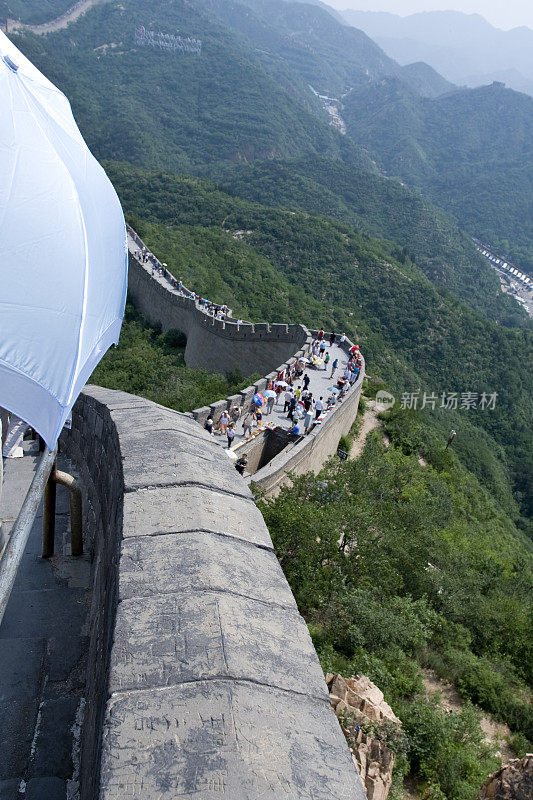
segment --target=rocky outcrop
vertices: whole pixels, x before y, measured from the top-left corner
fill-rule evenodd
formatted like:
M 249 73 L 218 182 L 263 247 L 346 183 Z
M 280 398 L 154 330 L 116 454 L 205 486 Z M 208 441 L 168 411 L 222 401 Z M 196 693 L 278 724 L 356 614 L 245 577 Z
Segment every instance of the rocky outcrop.
M 533 800 L 533 754 L 528 754 L 522 759 L 513 759 L 487 778 L 483 784 L 478 795 L 478 800 Z
M 386 800 L 392 781 L 392 774 L 395 760 L 394 743 L 401 735 L 401 723 L 385 700 L 382 691 L 364 675 L 344 679 L 341 675 L 327 674 L 326 679 L 330 695 L 330 700 L 349 744 L 353 759 L 364 785 L 369 800 Z

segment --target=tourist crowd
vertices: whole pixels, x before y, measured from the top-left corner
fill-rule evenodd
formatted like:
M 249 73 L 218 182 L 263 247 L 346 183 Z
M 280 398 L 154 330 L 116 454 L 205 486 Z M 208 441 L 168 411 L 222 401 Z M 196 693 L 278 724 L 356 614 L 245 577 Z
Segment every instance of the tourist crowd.
M 362 356 L 358 345 L 352 345 L 349 352 L 349 360 L 342 372 L 338 372 L 340 364 L 338 358 L 330 359 L 324 331 L 320 330 L 311 344 L 310 353 L 311 358 L 300 358 L 289 368 L 278 373 L 276 379 L 270 382 L 262 394 L 255 397 L 249 409 L 242 414 L 242 410 L 238 405 L 223 411 L 217 422 L 216 431 L 227 438 L 228 448 L 233 446 L 240 422 L 243 438 L 249 437 L 254 429 L 261 428 L 275 407 L 283 403 L 283 412 L 289 421 L 289 432 L 295 436 L 307 435 L 314 424 L 321 422 L 325 413 L 341 402 L 346 393 L 359 377 L 362 366 Z M 308 365 L 317 369 L 330 368 L 329 378 L 335 379 L 335 386 L 322 395 L 315 397 L 310 389 L 311 378 L 306 370 Z M 205 421 L 205 427 L 210 434 L 215 432 L 214 421 L 210 418 Z M 329 337 L 329 350 L 338 338 L 333 332 Z M 347 339 L 343 333 L 339 338 L 341 346 Z

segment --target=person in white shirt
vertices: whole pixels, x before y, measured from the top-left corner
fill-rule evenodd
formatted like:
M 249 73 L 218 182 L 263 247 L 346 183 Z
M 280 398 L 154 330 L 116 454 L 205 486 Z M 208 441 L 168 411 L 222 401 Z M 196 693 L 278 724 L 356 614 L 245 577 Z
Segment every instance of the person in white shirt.
M 315 408 L 315 413 L 316 411 L 315 419 L 319 419 L 318 418 L 322 412 L 324 407 L 323 402 L 323 398 L 322 396 L 316 401 Z

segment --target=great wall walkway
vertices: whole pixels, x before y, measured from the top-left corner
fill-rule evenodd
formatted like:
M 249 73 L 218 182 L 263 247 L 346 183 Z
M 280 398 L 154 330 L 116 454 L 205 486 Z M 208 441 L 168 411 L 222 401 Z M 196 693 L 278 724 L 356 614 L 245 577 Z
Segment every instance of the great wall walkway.
M 79 0 L 60 16 L 48 22 L 36 25 L 22 23 L 16 20 L 8 19 L 7 24 L 8 31 L 26 30 L 37 35 L 43 35 L 64 29 L 71 23 L 75 21 L 89 10 L 93 6 L 108 2 L 110 0 Z
M 309 375 L 309 390 L 312 394 L 314 400 L 318 400 L 322 395 L 325 404 L 335 385 L 336 379 L 342 376 L 348 363 L 349 357 L 336 343 L 331 346 L 328 341 L 326 351 L 330 356 L 330 361 L 326 369 L 309 368 L 303 373 Z M 293 426 L 284 409 L 284 390 L 279 397 L 270 415 L 264 409 L 263 418 L 263 424 L 273 423 L 287 430 Z M 236 425 L 237 433 L 236 441 L 244 440 L 241 421 Z M 339 362 L 334 378 L 330 378 L 331 372 L 331 364 L 337 358 Z M 302 386 L 302 379 L 294 381 L 294 386 Z M 300 419 L 300 425 L 303 434 L 303 421 Z
M 89 556 L 74 559 L 69 556 L 69 524 L 67 491 L 59 488 L 56 513 L 56 556 L 42 560 L 42 505 L 31 531 L 30 537 L 0 629 L 0 800 L 76 800 L 79 759 L 79 720 L 83 712 L 87 655 L 89 640 L 87 626 L 90 608 L 91 566 Z M 34 473 L 38 459 L 37 442 L 24 441 L 24 458 L 6 459 L 1 516 L 7 535 L 17 515 Z M 60 462 L 60 468 L 70 470 L 70 466 Z

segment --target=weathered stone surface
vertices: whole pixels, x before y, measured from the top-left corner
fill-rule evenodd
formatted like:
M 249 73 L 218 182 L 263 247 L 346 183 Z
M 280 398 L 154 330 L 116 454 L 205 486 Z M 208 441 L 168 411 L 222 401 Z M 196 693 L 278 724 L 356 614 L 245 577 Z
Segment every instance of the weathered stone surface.
M 119 599 L 123 599 L 188 590 L 214 590 L 229 591 L 258 600 L 295 609 L 296 605 L 276 556 L 270 551 L 228 538 L 204 532 L 186 532 L 173 535 L 130 539 L 123 542 L 119 583 Z
M 63 437 L 65 447 L 76 461 L 85 489 L 85 528 L 94 543 L 94 589 L 90 629 L 89 676 L 82 741 L 81 800 L 124 800 L 129 797 L 205 800 L 218 792 L 233 800 L 293 798 L 300 800 L 363 800 L 364 794 L 341 731 L 329 706 L 320 668 L 308 634 L 274 554 L 268 532 L 249 491 L 222 449 L 193 420 L 120 393 L 99 390 L 83 393 L 74 410 L 72 431 Z M 105 720 L 102 784 L 97 786 L 101 721 Z M 105 712 L 108 664 L 113 695 Z
M 110 410 L 121 408 L 130 409 L 155 406 L 154 403 L 146 399 L 117 390 L 106 389 L 97 385 L 89 384 L 84 389 L 84 394 L 103 404 Z
M 258 685 L 216 680 L 185 685 L 177 692 L 171 689 L 112 697 L 106 717 L 102 762 L 102 796 L 109 800 L 123 800 L 127 797 L 170 798 L 186 797 L 190 800 L 205 800 L 209 797 L 223 796 L 232 800 L 364 800 L 364 791 L 354 772 L 349 753 L 339 736 L 338 725 L 326 704 Z
M 157 430 L 144 433 L 135 431 L 135 419 L 128 423 L 128 430 L 125 422 L 118 431 L 122 434 L 121 447 L 124 454 L 123 469 L 126 492 L 151 486 L 195 484 L 244 497 L 251 497 L 250 491 L 241 477 L 230 463 L 223 449 L 206 437 L 205 441 L 194 437 L 187 437 L 178 430 Z
M 272 548 L 272 543 L 260 512 L 250 498 L 232 495 L 215 490 L 196 486 L 180 486 L 146 489 L 126 494 L 124 500 L 124 538 L 158 534 L 198 530 L 204 530 L 235 538 L 265 547 Z
M 133 426 L 136 433 L 150 433 L 157 430 L 170 430 L 182 433 L 185 438 L 193 438 L 213 443 L 208 436 L 197 423 L 194 419 L 152 403 L 151 405 L 129 408 L 116 408 L 111 411 L 111 418 L 116 425 L 129 431 Z
M 487 778 L 483 784 L 478 795 L 478 800 L 533 800 L 533 754 L 528 754 L 522 759 L 513 759 Z
M 226 677 L 251 680 L 327 700 L 326 685 L 306 625 L 297 611 L 263 603 L 234 595 L 211 592 L 197 592 L 190 594 L 183 593 L 124 601 L 119 605 L 115 627 L 115 640 L 111 657 L 110 687 L 112 692 L 177 684 L 205 678 Z
M 345 679 L 340 675 L 329 675 L 327 679 L 330 692 L 330 697 L 333 707 L 336 708 L 338 698 L 352 709 L 358 710 L 371 721 L 388 721 L 399 725 L 400 722 L 389 705 L 385 702 L 383 693 L 367 676 L 361 675 Z
M 25 800 L 66 800 L 67 796 L 67 789 L 66 782 L 57 778 L 36 778 L 29 781 L 26 786 Z

